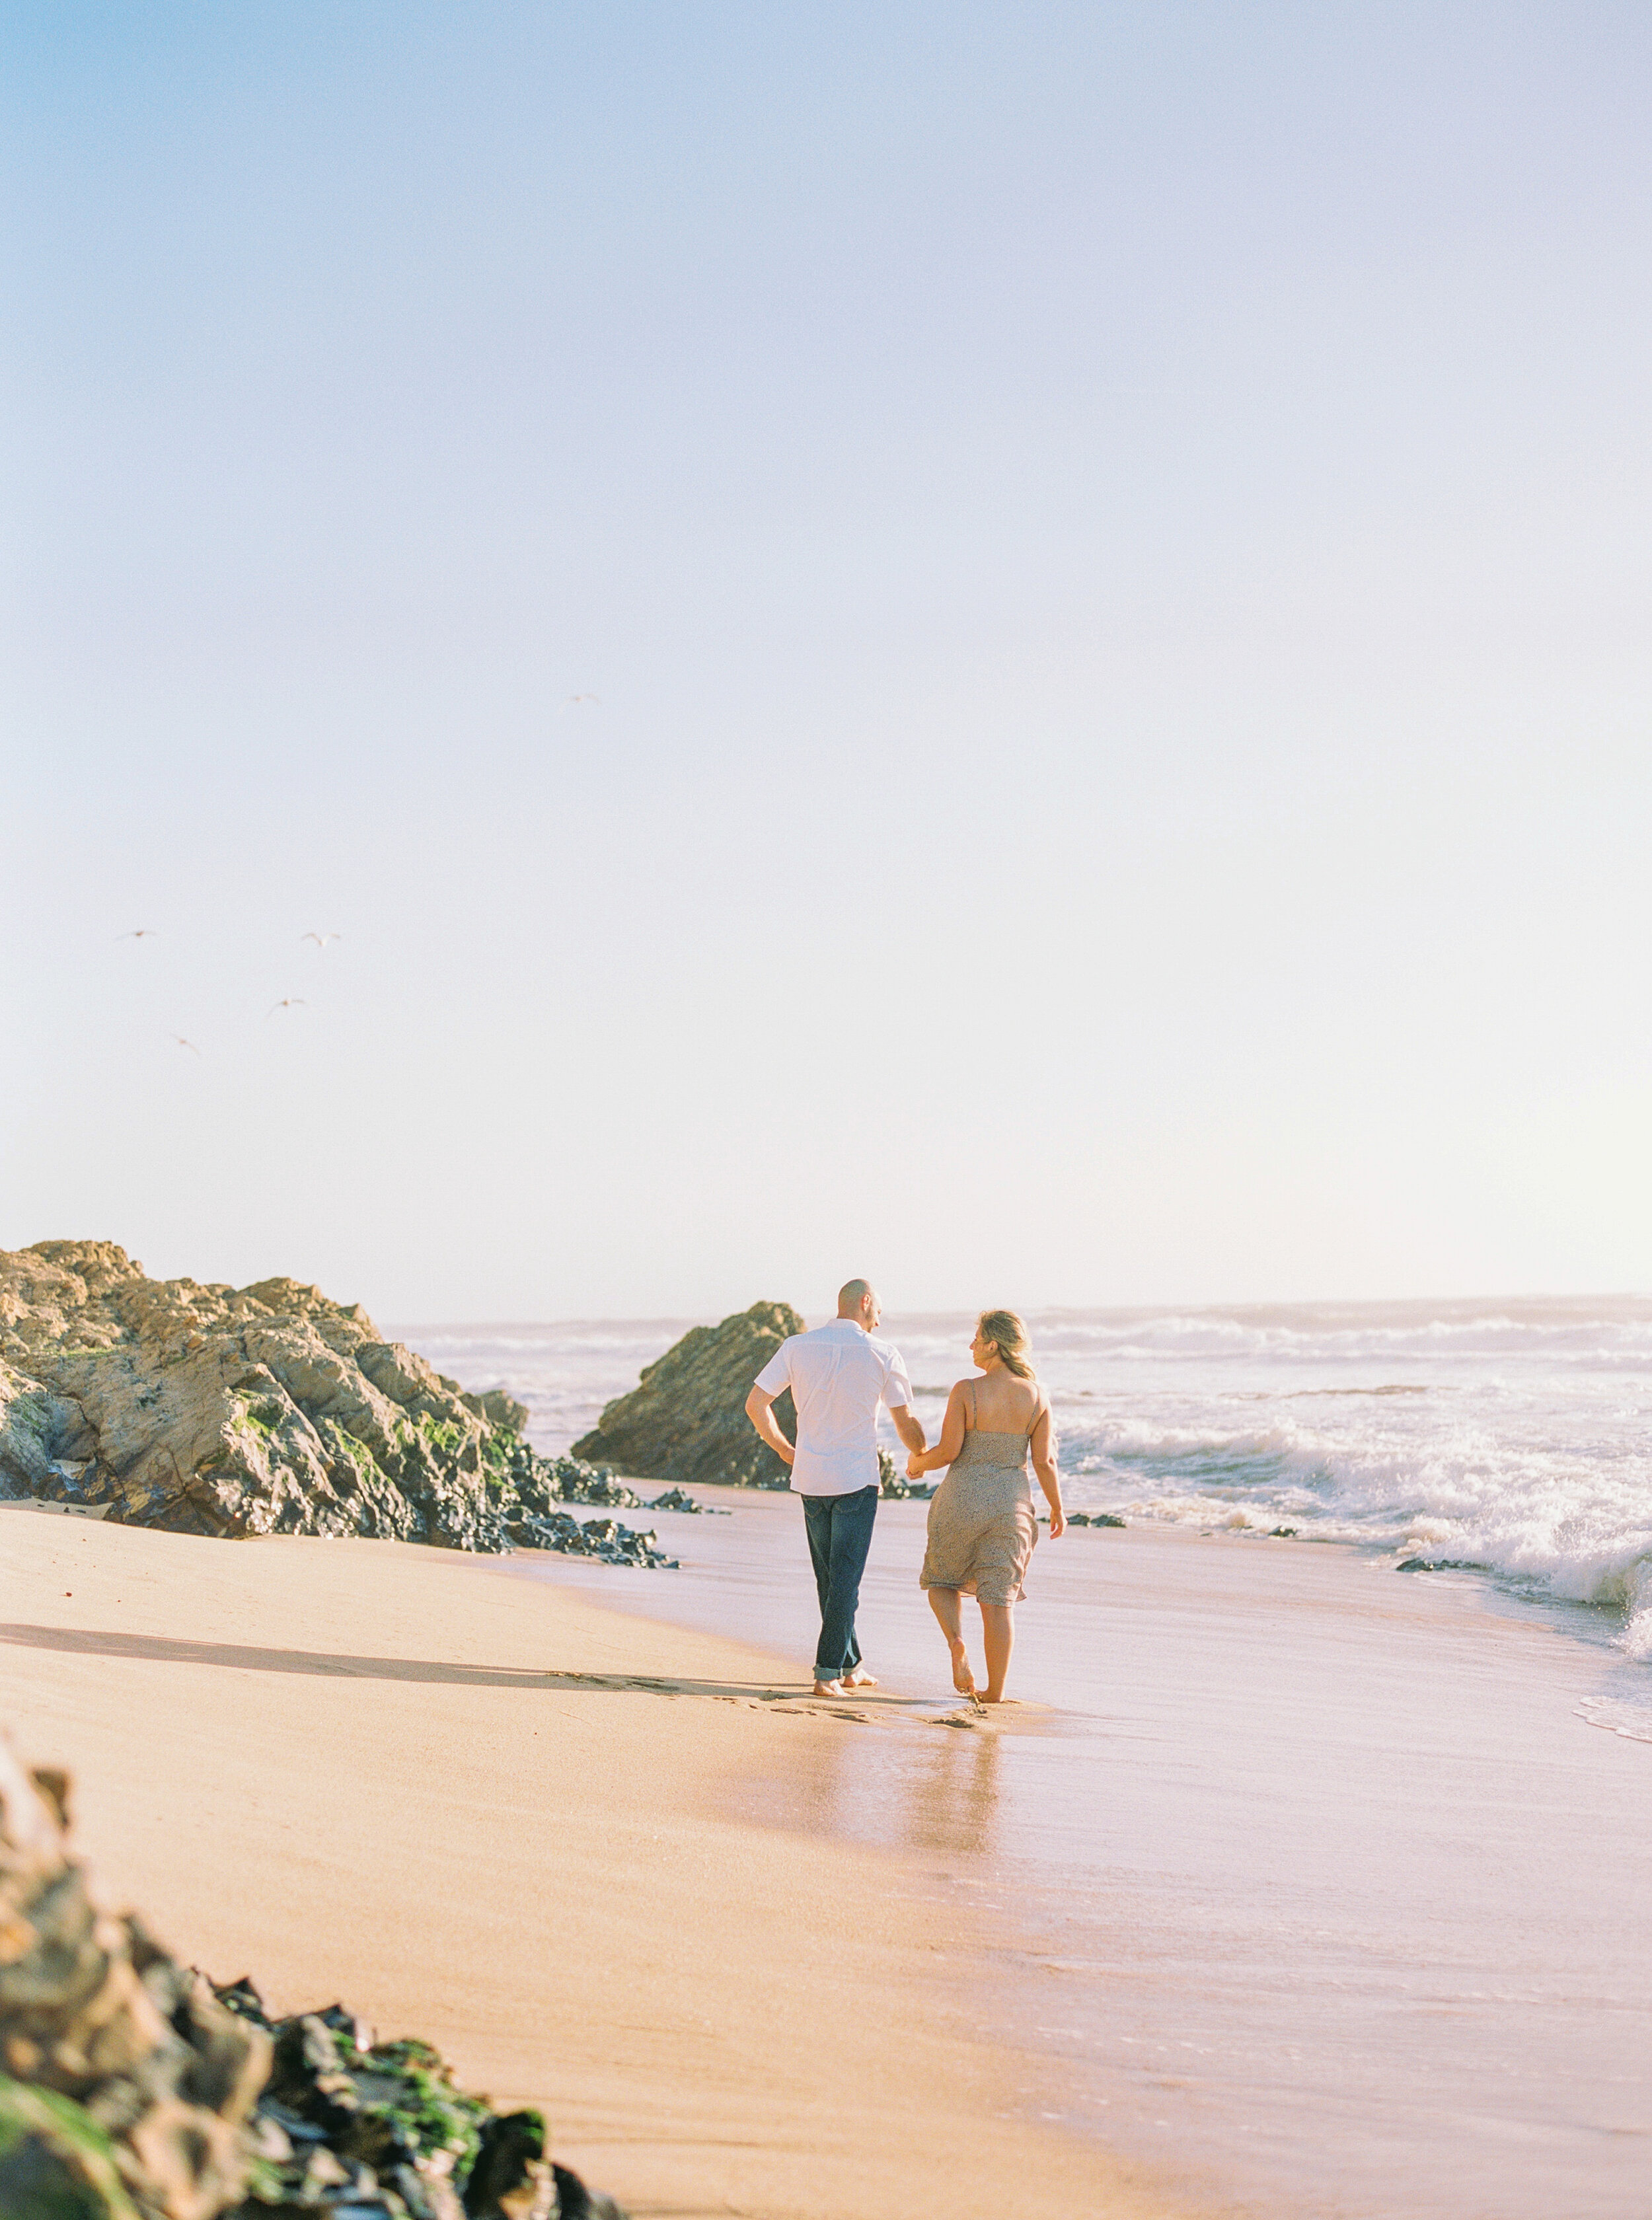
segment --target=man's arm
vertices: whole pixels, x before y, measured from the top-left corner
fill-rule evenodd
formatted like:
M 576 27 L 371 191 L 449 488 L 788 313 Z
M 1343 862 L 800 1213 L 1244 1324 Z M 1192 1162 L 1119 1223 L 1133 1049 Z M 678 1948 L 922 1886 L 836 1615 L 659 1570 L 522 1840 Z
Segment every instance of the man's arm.
M 795 1453 L 794 1445 L 787 1440 L 772 1415 L 775 1395 L 754 1385 L 748 1395 L 745 1406 L 746 1414 L 761 1437 L 789 1468 L 794 1463 Z
M 924 1428 L 908 1406 L 891 1408 L 890 1417 L 903 1444 L 913 1454 L 921 1454 L 926 1447 L 926 1438 Z

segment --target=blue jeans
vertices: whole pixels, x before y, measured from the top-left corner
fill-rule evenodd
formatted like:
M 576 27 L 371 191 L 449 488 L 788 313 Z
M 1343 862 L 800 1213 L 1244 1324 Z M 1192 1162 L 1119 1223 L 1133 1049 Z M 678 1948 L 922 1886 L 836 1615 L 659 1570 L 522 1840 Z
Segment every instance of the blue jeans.
M 815 1663 L 816 1681 L 832 1681 L 860 1667 L 861 1652 L 857 1641 L 855 1621 L 860 1581 L 870 1549 L 879 1494 L 876 1485 L 851 1494 L 828 1496 L 804 1494 L 802 1501 L 809 1549 L 816 1580 L 822 1623 Z

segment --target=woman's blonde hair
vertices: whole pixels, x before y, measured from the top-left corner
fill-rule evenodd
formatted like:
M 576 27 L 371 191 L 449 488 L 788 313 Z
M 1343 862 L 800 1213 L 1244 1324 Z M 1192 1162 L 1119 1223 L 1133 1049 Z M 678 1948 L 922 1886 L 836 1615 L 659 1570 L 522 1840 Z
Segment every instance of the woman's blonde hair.
M 1030 1360 L 1030 1341 L 1023 1323 L 1018 1315 L 1009 1310 L 1001 1309 L 982 1313 L 978 1323 L 978 1334 L 993 1344 L 1006 1369 L 1020 1378 L 1032 1379 L 1037 1378 Z

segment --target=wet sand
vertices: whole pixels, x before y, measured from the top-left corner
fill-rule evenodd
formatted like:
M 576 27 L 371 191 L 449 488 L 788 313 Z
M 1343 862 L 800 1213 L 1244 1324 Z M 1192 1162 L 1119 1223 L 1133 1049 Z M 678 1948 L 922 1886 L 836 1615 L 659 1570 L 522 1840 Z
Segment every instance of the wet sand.
M 7 1729 L 27 1759 L 72 1768 L 80 1844 L 116 1900 L 140 1908 L 170 1946 L 221 1980 L 248 1974 L 279 2011 L 346 2001 L 386 2034 L 422 2034 L 449 2055 L 463 2084 L 547 2109 L 558 2155 L 645 2220 L 845 2220 L 931 2214 L 1137 2219 L 1206 2209 L 1198 2194 L 1040 2116 L 1057 2069 L 1038 2047 L 982 2035 L 983 1999 L 1009 1970 L 1004 1930 L 930 1853 L 776 1825 L 770 1787 L 803 1802 L 845 1745 L 959 1740 L 894 1696 L 863 1724 L 813 1704 L 802 1674 L 763 1649 L 616 1612 L 569 1586 L 518 1577 L 527 1565 L 396 1544 L 292 1539 L 228 1544 L 0 1510 Z
M 1010 1683 L 1027 1704 L 986 1730 L 842 1735 L 749 1786 L 745 1811 L 800 1837 L 838 1836 L 931 1860 L 959 1904 L 972 1903 L 1001 1944 L 980 2016 L 983 2038 L 1042 2057 L 1039 2108 L 1156 2167 L 1194 2167 L 1261 2212 L 1375 2220 L 1643 2220 L 1652 2190 L 1652 1745 L 1644 1740 L 1648 1668 L 1612 1647 L 1611 1614 L 1530 1606 L 1468 1573 L 1399 1574 L 1389 1557 L 1305 1542 L 1148 1525 L 1075 1531 L 1035 1551 Z M 739 1631 L 806 1662 L 814 1626 L 797 1504 L 786 1497 L 718 1491 L 731 1518 L 655 1520 L 685 1569 L 664 1581 L 622 1573 L 601 1591 L 611 1604 Z M 916 1588 L 924 1506 L 882 1505 L 860 1617 L 863 1648 L 888 1685 L 946 1712 L 946 1655 Z M 500 1577 L 595 1589 L 598 1568 L 521 1559 Z

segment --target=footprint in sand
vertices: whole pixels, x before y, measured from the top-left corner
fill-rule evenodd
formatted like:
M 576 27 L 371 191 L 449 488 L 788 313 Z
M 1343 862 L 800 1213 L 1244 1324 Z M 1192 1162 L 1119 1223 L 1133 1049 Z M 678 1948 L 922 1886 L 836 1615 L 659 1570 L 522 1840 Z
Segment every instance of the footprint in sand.
M 560 1687 L 649 1693 L 669 1699 L 693 1697 L 786 1715 L 830 1717 L 861 1724 L 873 1724 L 871 1715 L 865 1710 L 811 1701 L 782 1688 L 751 1694 L 653 1676 L 595 1674 L 547 1670 L 544 1677 Z

